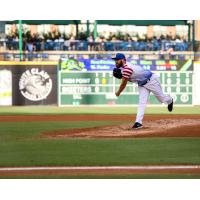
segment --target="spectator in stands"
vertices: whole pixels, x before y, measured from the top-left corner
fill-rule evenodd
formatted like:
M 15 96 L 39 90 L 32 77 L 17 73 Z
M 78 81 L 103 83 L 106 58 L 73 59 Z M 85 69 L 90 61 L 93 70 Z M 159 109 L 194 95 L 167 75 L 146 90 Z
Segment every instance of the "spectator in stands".
M 32 53 L 34 50 L 34 36 L 30 35 L 31 36 L 27 39 L 26 50 L 28 50 L 28 52 Z
M 153 45 L 151 41 L 152 41 L 152 38 L 148 38 L 147 36 L 146 41 L 146 50 L 148 51 L 152 51 L 153 47 Z
M 184 38 L 179 35 L 173 37 L 170 35 L 162 35 L 159 37 L 154 36 L 153 38 L 149 38 L 145 35 L 141 37 L 137 35 L 129 34 L 121 32 L 120 31 L 116 33 L 108 32 L 104 31 L 102 36 L 97 37 L 94 42 L 93 33 L 86 39 L 86 33 L 83 29 L 79 34 L 76 40 L 74 35 L 69 36 L 61 33 L 57 31 L 46 33 L 42 35 L 36 34 L 31 35 L 30 31 L 23 33 L 23 50 L 28 50 L 29 52 L 45 50 L 87 50 L 92 51 L 96 50 L 98 51 L 107 50 L 111 51 L 116 50 L 125 50 L 148 51 L 157 51 L 162 50 L 167 52 L 171 47 L 175 51 L 181 51 L 188 50 L 189 46 L 188 42 L 185 41 Z M 19 47 L 19 40 L 17 32 L 10 32 L 6 37 L 4 43 L 7 49 L 12 50 L 17 50 Z
M 64 41 L 63 50 L 69 50 L 70 49 L 70 45 L 69 36 L 67 34 L 63 34 Z
M 79 34 L 78 37 L 78 39 L 82 41 L 86 41 L 87 39 L 86 31 L 85 33 L 83 29 L 82 29 Z
M 76 39 L 75 41 L 75 36 L 73 35 L 72 34 L 69 40 L 70 44 L 70 50 L 76 50 L 76 45 L 78 41 Z
M 44 35 L 40 35 L 38 38 L 38 42 L 40 45 L 40 49 L 40 50 L 39 49 L 38 47 L 38 49 L 36 47 L 36 51 L 37 50 L 40 51 L 43 51 L 45 48 L 45 40 L 43 36 Z
M 127 43 L 125 47 L 126 50 L 131 51 L 132 49 L 132 42 L 133 42 L 131 37 L 129 36 L 127 39 Z
M 152 42 L 152 50 L 155 51 L 161 50 L 161 43 L 160 39 L 155 36 L 152 38 L 151 44 Z
M 64 38 L 61 34 L 58 41 L 59 43 L 59 50 L 63 50 L 64 46 Z
M 111 41 L 113 44 L 113 49 L 114 51 L 118 51 L 120 49 L 120 45 L 119 44 L 120 40 L 115 37 L 117 36 L 113 35 Z
M 96 44 L 96 49 L 95 50 L 99 51 L 103 51 L 104 49 L 104 37 L 103 36 L 99 36 L 101 37 L 97 37 L 95 40 Z
M 12 44 L 12 35 L 10 33 L 9 36 L 8 34 L 6 38 L 7 40 L 7 46 L 8 50 L 12 50 L 13 45 Z
M 64 48 L 63 46 L 64 50 L 69 50 L 70 48 L 70 41 L 69 40 L 65 40 L 64 43 Z
M 13 41 L 12 39 L 13 45 L 13 50 L 18 50 L 19 48 L 19 39 L 17 35 L 13 36 Z
M 88 51 L 93 51 L 94 49 L 94 39 L 92 34 L 88 37 L 87 42 L 88 40 Z
M 178 34 L 176 38 L 174 38 L 176 43 L 180 43 L 184 41 L 182 39 Z
M 5 34 L 1 34 L 0 37 L 0 46 L 1 50 L 6 50 L 6 41 Z

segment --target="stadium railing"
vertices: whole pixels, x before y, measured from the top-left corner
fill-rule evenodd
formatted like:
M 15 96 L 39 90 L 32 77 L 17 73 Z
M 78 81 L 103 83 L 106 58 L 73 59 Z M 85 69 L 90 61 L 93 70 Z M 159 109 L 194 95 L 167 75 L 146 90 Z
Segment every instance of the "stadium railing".
M 23 46 L 24 50 L 33 51 L 33 50 L 38 51 L 73 51 L 71 50 L 80 51 L 87 51 L 89 50 L 98 51 L 102 50 L 107 51 L 157 51 L 162 50 L 166 51 L 171 48 L 175 50 L 176 51 L 187 51 L 191 50 L 191 43 L 187 42 L 160 41 L 154 40 L 150 42 L 141 41 L 135 42 L 127 42 L 123 41 L 117 42 L 91 42 L 75 40 L 76 41 L 67 41 L 67 43 L 66 44 L 63 40 L 61 43 L 58 39 L 58 41 L 51 41 L 41 42 L 37 41 L 32 44 L 30 43 L 25 43 L 27 44 Z M 0 44 L 1 47 L 4 47 L 4 50 L 18 50 L 19 46 L 18 41 L 1 41 Z
M 31 53 L 27 51 L 23 51 L 22 58 L 23 61 L 57 61 L 62 58 L 71 58 L 78 59 L 82 58 L 99 59 L 111 59 L 111 57 L 117 52 L 113 51 L 47 51 L 33 52 Z M 125 56 L 129 59 L 139 60 L 137 59 L 146 60 L 186 60 L 190 59 L 195 60 L 200 60 L 200 54 L 192 52 L 193 51 L 187 52 L 181 52 L 183 51 L 178 52 L 156 51 L 125 51 L 123 52 L 127 55 Z M 0 60 L 3 61 L 19 61 L 20 59 L 20 55 L 18 50 L 14 50 L 16 51 L 10 51 L 0 52 Z

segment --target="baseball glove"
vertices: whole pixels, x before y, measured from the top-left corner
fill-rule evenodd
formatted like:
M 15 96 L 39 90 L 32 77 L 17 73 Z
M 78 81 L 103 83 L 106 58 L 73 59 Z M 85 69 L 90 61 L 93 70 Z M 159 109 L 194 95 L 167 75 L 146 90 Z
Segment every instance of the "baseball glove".
M 121 69 L 118 68 L 114 68 L 113 71 L 113 76 L 118 79 L 122 79 L 122 74 Z

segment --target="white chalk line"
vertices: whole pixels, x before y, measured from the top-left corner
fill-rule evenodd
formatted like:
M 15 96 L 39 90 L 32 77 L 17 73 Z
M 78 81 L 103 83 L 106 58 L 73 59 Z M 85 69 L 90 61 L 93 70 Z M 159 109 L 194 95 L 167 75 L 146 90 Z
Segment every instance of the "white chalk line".
M 177 170 L 182 169 L 187 170 L 200 169 L 200 165 L 169 165 L 155 166 L 151 165 L 153 166 L 78 166 L 80 167 L 72 166 L 54 167 L 0 167 L 0 172 L 5 171 L 36 171 L 41 170 L 45 171 L 54 170 L 92 170 Z

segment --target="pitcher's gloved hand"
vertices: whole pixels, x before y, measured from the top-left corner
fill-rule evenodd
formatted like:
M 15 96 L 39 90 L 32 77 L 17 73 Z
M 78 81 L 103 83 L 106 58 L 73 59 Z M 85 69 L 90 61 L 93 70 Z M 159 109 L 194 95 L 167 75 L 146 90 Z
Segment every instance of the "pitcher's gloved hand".
M 122 73 L 120 68 L 114 68 L 113 71 L 113 75 L 115 78 L 122 79 Z

